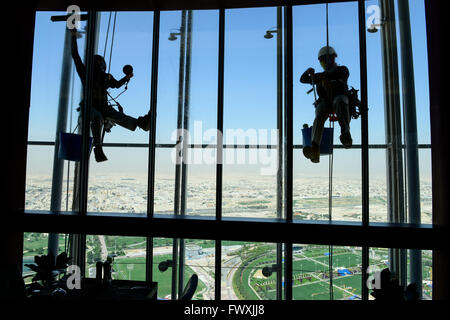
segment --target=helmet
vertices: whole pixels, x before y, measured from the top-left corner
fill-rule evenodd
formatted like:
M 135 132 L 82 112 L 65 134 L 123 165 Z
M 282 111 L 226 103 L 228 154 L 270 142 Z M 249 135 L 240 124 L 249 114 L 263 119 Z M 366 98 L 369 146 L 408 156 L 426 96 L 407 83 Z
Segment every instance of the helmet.
M 319 51 L 318 55 L 318 59 L 323 56 L 328 54 L 329 55 L 333 55 L 337 57 L 337 54 L 335 50 L 330 46 L 323 46 Z

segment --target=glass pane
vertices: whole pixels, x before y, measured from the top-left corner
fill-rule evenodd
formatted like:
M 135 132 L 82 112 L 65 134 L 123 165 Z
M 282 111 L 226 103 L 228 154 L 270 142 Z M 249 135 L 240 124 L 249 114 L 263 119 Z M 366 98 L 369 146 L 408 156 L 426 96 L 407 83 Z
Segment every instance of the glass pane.
M 329 216 L 328 196 L 329 197 L 328 157 L 321 157 L 320 163 L 313 163 L 304 158 L 301 148 L 293 151 L 294 163 L 293 188 L 293 209 L 294 219 L 311 220 L 327 220 Z
M 282 197 L 282 190 L 277 187 L 277 175 L 272 172 L 269 175 L 263 174 L 266 170 L 271 171 L 271 166 L 267 167 L 259 164 L 246 164 L 242 162 L 238 164 L 229 164 L 233 161 L 240 161 L 238 160 L 225 160 L 223 172 L 223 186 L 222 195 L 223 201 L 222 206 L 223 216 L 230 217 L 274 218 L 277 218 L 277 197 Z M 224 158 L 232 159 L 233 156 L 236 159 L 250 159 L 256 155 L 266 153 L 276 163 L 276 158 L 277 154 L 276 149 L 224 149 Z
M 293 299 L 298 300 L 357 300 L 361 299 L 361 289 L 362 281 L 361 274 L 362 263 L 361 248 L 355 247 L 334 246 L 312 245 L 308 245 L 294 244 L 293 249 Z M 329 282 L 332 275 L 332 288 Z
M 386 109 L 391 110 L 395 108 L 400 111 L 401 107 L 399 98 L 399 90 L 387 90 L 387 84 L 385 85 L 383 64 L 382 47 L 380 27 L 381 10 L 378 1 L 372 0 L 365 2 L 366 8 L 366 27 L 369 28 L 373 23 L 378 25 L 374 28 L 379 32 L 366 32 L 367 76 L 369 128 L 369 144 L 386 144 L 386 123 L 388 115 Z M 390 97 L 389 108 L 386 104 L 386 97 Z M 395 76 L 394 72 L 388 75 Z M 397 103 L 391 102 L 396 100 Z
M 371 149 L 369 152 L 369 163 L 370 167 L 369 174 L 369 206 L 370 222 L 389 222 L 389 216 L 388 193 L 386 179 L 387 176 L 386 171 L 387 170 L 386 163 L 386 149 Z
M 282 29 L 277 27 L 277 8 L 228 9 L 226 13 L 225 48 L 224 109 L 224 140 L 225 146 L 223 172 L 223 216 L 244 217 L 273 217 L 281 216 L 281 210 L 277 209 L 277 203 L 281 204 L 281 186 L 281 181 L 277 181 L 278 155 L 276 148 L 278 144 L 278 129 L 277 120 L 281 115 L 282 105 L 277 103 L 277 89 L 281 83 L 277 81 L 277 75 L 281 75 L 282 70 L 277 70 L 277 52 L 281 54 L 281 47 L 278 40 L 282 40 Z M 262 148 L 245 148 L 244 145 L 262 146 Z M 271 145 L 274 149 L 267 149 L 266 145 Z
M 95 158 L 90 160 L 89 184 L 88 211 L 93 212 L 116 212 L 145 214 L 147 211 L 147 189 L 148 179 L 147 175 L 148 165 L 148 148 L 134 148 L 126 147 L 110 148 L 105 146 L 103 149 L 111 156 L 108 161 L 100 163 L 95 162 Z
M 422 286 L 423 290 L 423 299 L 426 300 L 431 300 L 432 298 L 432 289 L 433 285 L 432 276 L 432 251 L 430 250 L 423 250 L 422 253 L 422 262 L 423 272 L 422 270 L 423 278 Z
M 88 211 L 105 212 L 147 213 L 147 208 L 148 132 L 142 129 L 137 120 L 149 112 L 148 105 L 150 98 L 151 45 L 153 13 L 149 12 L 120 12 L 116 13 L 104 12 L 101 14 L 97 53 L 103 56 L 107 62 L 106 72 L 112 75 L 122 83 L 118 88 L 112 87 L 108 89 L 108 100 L 110 112 L 102 111 L 103 118 L 109 121 L 104 123 L 103 130 L 103 151 L 109 161 L 98 162 L 93 149 L 90 163 L 88 201 Z M 127 83 L 123 83 L 126 65 L 131 65 L 133 77 Z M 139 143 L 141 148 L 133 148 L 132 143 Z M 110 143 L 120 144 L 114 148 L 108 147 Z M 119 110 L 112 116 L 108 115 L 115 110 Z M 91 119 L 93 126 L 97 119 Z M 113 126 L 108 133 L 108 125 Z M 120 107 L 124 108 L 121 114 Z
M 332 204 L 333 208 L 332 213 L 333 220 L 357 221 L 361 221 L 362 217 L 362 194 L 361 151 L 358 149 L 351 149 L 347 150 L 343 149 L 335 149 L 333 157 L 333 166 L 332 170 L 333 174 L 332 185 Z
M 313 105 L 315 99 L 311 84 L 297 82 L 308 68 L 315 68 L 315 73 L 324 72 L 318 59 L 318 54 L 321 48 L 327 45 L 326 16 L 326 4 L 293 6 L 293 46 L 294 100 L 294 144 L 303 144 L 301 129 L 305 123 L 312 127 L 315 116 L 315 109 Z M 337 65 L 347 67 L 349 74 L 347 81 L 348 86 L 360 90 L 359 45 L 358 20 L 358 7 L 356 2 L 328 4 L 329 26 L 328 32 L 329 38 L 329 44 L 336 52 L 337 56 L 335 61 Z M 350 130 L 353 140 L 353 144 L 361 144 L 361 119 L 356 120 L 350 119 Z M 336 123 L 335 143 L 340 144 L 339 137 L 340 133 L 338 123 Z M 316 98 L 325 91 L 316 88 Z M 332 93 L 333 98 L 338 93 Z M 345 37 L 340 36 L 345 33 Z M 328 127 L 328 121 L 325 126 Z
M 369 298 L 372 300 L 377 298 L 377 294 L 380 299 L 389 294 L 397 294 L 401 298 L 407 300 L 417 300 L 419 296 L 415 294 L 417 287 L 413 288 L 412 284 L 418 284 L 413 279 L 411 270 L 416 270 L 421 285 L 422 295 L 421 300 L 432 300 L 432 250 L 412 250 L 388 248 L 369 248 L 369 267 L 368 271 L 369 279 Z M 394 293 L 391 288 L 398 288 Z M 417 253 L 416 257 L 412 256 Z M 387 283 L 391 284 L 388 287 Z
M 428 224 L 432 224 L 432 182 L 431 159 L 431 149 L 419 149 L 419 159 L 420 181 L 420 187 L 421 223 Z
M 428 66 L 428 58 L 426 34 L 425 5 L 422 1 L 411 1 L 409 4 L 409 13 L 411 24 L 411 46 L 413 62 L 414 82 L 414 89 L 413 94 L 415 99 L 417 126 L 417 137 L 418 143 L 422 143 L 427 144 L 431 143 L 429 99 Z M 397 18 L 397 30 L 399 57 L 399 66 L 401 62 L 401 58 L 400 54 L 401 48 L 399 32 L 399 21 Z M 398 12 L 398 2 L 396 2 L 396 12 Z M 400 78 L 401 86 L 403 79 Z
M 65 80 L 61 76 L 64 51 L 66 22 L 51 22 L 51 16 L 61 16 L 63 12 L 46 12 L 38 11 L 36 14 L 35 31 L 33 51 L 33 57 L 31 95 L 29 120 L 28 141 L 54 141 L 57 124 L 58 105 L 60 97 L 61 80 Z M 81 84 L 77 77 L 72 77 L 73 70 L 69 63 L 70 69 L 68 75 L 65 79 L 70 84 L 67 88 L 67 92 L 61 92 L 64 95 L 68 98 L 67 103 L 63 105 L 68 111 L 68 115 L 75 110 L 78 106 Z M 79 49 L 80 53 L 84 52 L 84 37 L 83 40 L 79 40 Z M 86 21 L 80 21 L 80 30 L 84 30 L 86 26 Z M 68 122 L 67 126 L 68 130 L 70 126 Z M 61 121 L 66 121 L 66 119 L 61 119 Z
M 381 6 L 377 0 L 365 1 L 368 33 L 366 33 L 368 72 L 368 99 L 370 124 L 369 129 L 369 141 L 376 144 L 384 143 L 389 129 L 386 125 L 391 121 L 389 114 L 395 109 L 400 114 L 404 112 L 403 98 L 401 60 L 401 43 L 399 23 L 399 14 L 396 2 L 392 2 L 392 8 L 387 1 L 385 6 Z M 419 143 L 430 143 L 429 93 L 428 82 L 428 63 L 426 37 L 426 31 L 424 3 L 420 1 L 410 1 L 409 6 L 409 11 L 411 26 L 412 46 L 415 90 L 413 94 L 415 99 L 417 116 L 417 135 Z M 399 134 L 403 136 L 400 123 Z M 403 118 L 399 116 L 398 121 L 403 122 Z M 392 32 L 393 37 L 389 36 Z
M 294 168 L 294 179 L 293 202 L 294 218 L 304 220 L 328 220 L 330 216 L 330 186 L 331 188 L 331 218 L 335 221 L 361 221 L 362 199 L 361 189 L 362 185 L 361 176 L 361 153 L 360 149 L 333 149 L 332 172 L 330 176 L 330 157 L 327 155 L 320 157 L 320 163 L 312 163 L 307 159 L 304 158 L 301 150 L 294 151 Z
M 135 118 L 146 115 L 149 111 L 151 72 L 153 23 L 153 12 L 133 12 L 121 11 L 116 14 L 112 12 L 102 12 L 98 37 L 97 54 L 104 56 L 107 66 L 105 71 L 118 80 L 122 79 L 125 75 L 125 65 L 131 65 L 133 77 L 128 82 L 118 88 L 109 88 L 108 102 L 116 109 L 118 109 L 117 102 L 121 105 L 125 114 Z M 149 133 L 138 126 L 135 130 L 128 129 L 117 123 L 110 131 L 105 134 L 104 143 L 148 143 Z M 126 153 L 127 148 L 121 151 Z
M 86 275 L 91 278 L 96 278 L 96 263 L 99 261 L 104 262 L 108 260 L 112 261 L 112 279 L 125 280 L 133 280 L 146 281 L 146 237 L 140 237 L 111 236 L 101 235 L 88 235 L 86 238 Z
M 199 281 L 192 300 L 214 300 L 215 296 L 215 241 L 211 240 L 202 240 L 186 239 L 184 242 L 185 249 L 184 272 L 184 287 L 185 289 L 191 276 L 195 273 L 198 277 Z
M 171 11 L 161 13 L 161 28 L 158 83 L 158 109 L 155 164 L 157 173 L 155 181 L 155 213 L 162 213 L 188 215 L 215 215 L 215 178 L 217 134 L 216 130 L 217 116 L 217 77 L 218 23 L 218 11 L 212 10 L 189 11 Z
M 331 157 L 323 153 L 319 158 L 320 163 L 314 163 L 304 156 L 302 148 L 296 149 L 294 153 L 294 192 L 293 196 L 294 218 L 309 220 L 328 220 L 330 216 L 334 220 L 361 221 L 361 149 L 341 149 L 340 137 L 346 125 L 341 121 L 345 117 L 339 113 L 341 120 L 333 123 L 325 120 L 324 127 L 326 131 L 333 129 L 333 144 L 340 147 L 334 149 L 334 155 L 330 166 Z M 358 7 L 356 2 L 328 4 L 328 35 L 329 45 L 336 51 L 335 64 L 331 70 L 348 70 L 349 74 L 346 78 L 348 88 L 360 89 L 359 43 L 358 24 Z M 299 80 L 305 75 L 305 70 L 312 67 L 316 73 L 325 72 L 318 59 L 318 54 L 321 48 L 326 47 L 327 43 L 326 15 L 327 11 L 326 4 L 297 6 L 293 7 L 293 25 L 294 77 Z M 316 84 L 313 88 L 311 84 L 294 81 L 294 145 L 301 146 L 311 143 L 311 137 L 303 136 L 304 125 L 312 127 L 321 107 L 326 109 L 326 113 L 333 110 L 326 101 L 346 94 L 345 88 L 334 90 L 327 99 L 322 82 Z M 353 145 L 361 144 L 361 120 L 352 118 L 349 124 Z M 322 107 L 313 105 L 316 99 L 322 102 Z M 321 137 L 321 145 L 325 144 L 325 130 Z M 331 211 L 329 205 L 331 199 L 332 204 Z M 339 34 L 347 34 L 341 38 Z M 316 123 L 317 128 L 322 126 Z
M 49 182 L 49 188 L 40 188 L 38 196 L 33 188 L 27 191 L 29 198 L 27 209 L 51 210 L 56 211 L 77 209 L 72 207 L 73 188 L 79 189 L 72 183 L 77 180 L 78 164 L 70 162 L 77 161 L 70 154 L 76 157 L 80 155 L 75 145 L 60 137 L 61 132 L 76 134 L 80 132 L 79 110 L 82 88 L 80 78 L 84 79 L 83 72 L 77 74 L 75 66 L 76 55 L 71 56 L 71 47 L 77 42 L 76 50 L 81 60 L 76 69 L 82 70 L 85 62 L 86 21 L 81 21 L 75 42 L 63 22 L 52 22 L 50 18 L 62 13 L 38 12 L 36 16 L 36 25 L 33 64 L 32 92 L 30 114 L 29 140 L 39 145 L 43 140 L 46 144 L 55 142 L 55 146 L 44 155 L 44 147 L 38 151 L 32 146 L 28 155 L 29 185 L 33 186 L 37 175 Z M 136 123 L 136 118 L 148 112 L 149 92 L 151 57 L 152 13 L 121 12 L 117 14 L 104 12 L 99 15 L 99 31 L 96 36 L 98 40 L 95 52 L 103 57 L 107 62 L 105 71 L 119 79 L 121 90 L 111 89 L 117 85 L 112 85 L 100 93 L 109 110 L 119 109 L 119 103 L 125 114 L 133 117 L 132 122 Z M 100 206 L 97 191 L 106 195 L 110 193 L 120 194 L 123 190 L 110 188 L 131 173 L 144 178 L 148 167 L 146 154 L 134 154 L 136 163 L 124 156 L 124 152 L 109 155 L 110 162 L 97 163 L 94 156 L 97 152 L 93 150 L 91 170 L 94 189 L 90 187 L 88 211 L 109 211 L 146 212 L 146 205 L 127 207 L 116 205 L 106 198 Z M 100 148 L 101 143 L 118 143 L 129 141 L 144 143 L 148 141 L 148 133 L 140 129 L 135 133 L 115 127 L 101 139 L 102 129 L 121 123 L 124 115 L 115 111 L 114 116 L 102 109 L 98 111 L 94 105 L 91 124 L 95 145 Z M 123 66 L 130 63 L 134 68 L 134 74 L 127 93 L 128 84 L 124 87 Z M 140 188 L 146 189 L 146 178 L 142 184 L 132 186 L 133 191 Z M 96 180 L 101 171 L 108 174 L 103 175 L 100 186 Z M 127 191 L 129 196 L 134 197 L 133 192 Z
M 54 146 L 28 146 L 27 155 L 27 173 L 26 182 L 25 205 L 25 210 L 38 210 L 47 211 L 53 209 L 59 211 L 71 211 L 73 198 L 73 172 L 74 164 L 67 161 L 63 164 L 60 184 L 58 183 L 52 184 L 52 169 Z M 54 195 L 55 199 L 59 196 L 58 206 L 51 208 L 52 186 L 54 186 Z
M 163 238 L 153 238 L 153 264 L 152 268 L 153 280 L 158 283 L 158 299 L 171 299 L 172 281 L 172 271 L 171 267 L 161 272 L 160 264 L 173 259 L 173 239 Z
M 277 269 L 272 267 L 276 262 L 276 245 L 268 243 L 254 243 L 244 242 L 222 241 L 222 291 L 221 295 L 223 300 L 272 300 L 276 299 L 276 277 Z M 279 271 L 282 272 L 281 266 Z
M 25 264 L 35 264 L 35 256 L 48 255 L 48 246 L 49 234 L 45 233 L 25 232 L 23 235 L 23 251 L 22 274 L 26 285 L 31 283 L 33 278 L 37 274 L 29 267 Z M 58 234 L 58 254 L 64 252 L 68 253 L 68 235 L 62 234 Z
M 154 204 L 154 214 L 174 214 L 174 202 L 175 180 L 175 170 L 174 166 L 169 160 L 173 151 L 168 148 L 156 148 L 155 153 L 155 167 Z M 165 159 L 164 161 L 160 161 L 160 159 Z
M 417 140 L 419 144 L 430 144 L 430 132 L 428 71 L 425 14 L 424 5 L 421 1 L 413 1 L 409 3 L 409 10 L 403 14 L 408 15 L 411 22 L 411 47 L 404 47 L 405 40 L 401 33 L 400 17 L 401 13 L 397 2 L 387 2 L 366 1 L 367 25 L 368 92 L 369 102 L 369 142 L 378 144 L 383 143 L 394 148 L 387 150 L 386 184 L 387 194 L 388 214 L 387 221 L 400 222 L 399 218 L 395 216 L 395 212 L 407 212 L 408 201 L 413 200 L 415 208 L 420 204 L 415 201 L 417 190 L 408 195 L 408 178 L 415 186 L 416 177 L 421 190 L 420 206 L 428 208 L 418 213 L 422 223 L 431 223 L 431 201 L 421 199 L 431 197 L 429 190 L 429 158 L 424 155 L 424 151 L 419 148 L 419 172 L 407 172 L 408 167 L 414 169 L 414 157 L 408 158 L 406 152 L 402 155 L 401 144 L 406 144 L 408 137 L 404 134 L 417 124 Z M 409 61 L 402 61 L 403 54 L 412 51 L 413 69 L 409 70 L 406 66 Z M 412 80 L 413 90 L 409 89 L 405 79 Z M 407 114 L 413 114 L 409 110 L 415 112 L 416 118 L 410 118 Z M 371 214 L 371 218 L 381 222 L 380 218 Z M 408 217 L 416 216 L 411 209 Z M 423 167 L 427 173 L 424 177 L 421 171 Z M 428 191 L 426 197 L 422 186 Z M 370 164 L 375 162 L 371 159 Z
M 75 70 L 72 64 L 70 54 L 70 34 L 67 30 L 65 22 L 51 22 L 51 16 L 61 16 L 61 12 L 36 12 L 35 33 L 33 51 L 33 65 L 28 135 L 28 140 L 36 145 L 29 145 L 27 152 L 27 177 L 26 202 L 25 209 L 36 210 L 52 210 L 57 211 L 72 210 L 72 193 L 73 181 L 72 166 L 58 156 L 59 148 L 55 148 L 55 143 L 59 142 L 59 131 L 72 132 L 75 128 L 78 103 L 80 101 L 81 83 L 75 75 Z M 84 52 L 84 42 L 82 39 L 79 43 L 79 51 Z M 84 30 L 86 26 L 85 21 L 80 21 L 80 30 Z M 54 200 L 51 202 L 52 192 Z
M 175 244 L 173 239 L 161 238 L 153 238 L 153 281 L 158 282 L 158 298 L 172 300 L 172 290 L 174 285 L 177 298 L 179 299 L 180 293 L 187 289 L 188 282 L 193 274 L 197 274 L 198 280 L 197 287 L 189 287 L 195 289 L 192 300 L 214 300 L 214 286 L 215 282 L 214 278 L 215 248 L 215 242 L 211 240 L 202 240 L 186 239 L 183 241 L 178 240 Z M 174 258 L 174 244 L 177 248 L 176 255 L 176 274 L 173 274 Z M 180 268 L 183 268 L 183 287 L 179 289 Z M 180 253 L 182 252 L 181 247 L 183 247 L 184 255 L 182 260 Z M 175 285 L 172 281 L 176 281 Z

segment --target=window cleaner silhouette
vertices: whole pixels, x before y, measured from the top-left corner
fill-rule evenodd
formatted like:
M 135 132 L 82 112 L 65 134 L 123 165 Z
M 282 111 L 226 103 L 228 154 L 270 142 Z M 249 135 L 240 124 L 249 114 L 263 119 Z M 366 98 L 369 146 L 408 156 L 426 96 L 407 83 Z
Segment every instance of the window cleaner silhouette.
M 92 91 L 91 120 L 90 124 L 93 137 L 94 153 L 96 161 L 100 162 L 108 160 L 102 149 L 103 139 L 103 130 L 109 131 L 112 125 L 117 124 L 134 132 L 138 126 L 148 132 L 150 123 L 148 114 L 137 119 L 125 114 L 121 105 L 116 102 L 118 107 L 118 112 L 108 101 L 108 88 L 119 88 L 128 83 L 133 76 L 133 68 L 129 65 L 124 66 L 123 71 L 126 75 L 118 81 L 110 74 L 106 72 L 106 63 L 104 58 L 99 55 L 94 55 L 93 60 L 93 82 Z M 71 49 L 72 57 L 74 61 L 77 72 L 83 85 L 85 85 L 86 68 L 81 59 L 78 52 L 77 41 L 77 30 L 72 28 Z

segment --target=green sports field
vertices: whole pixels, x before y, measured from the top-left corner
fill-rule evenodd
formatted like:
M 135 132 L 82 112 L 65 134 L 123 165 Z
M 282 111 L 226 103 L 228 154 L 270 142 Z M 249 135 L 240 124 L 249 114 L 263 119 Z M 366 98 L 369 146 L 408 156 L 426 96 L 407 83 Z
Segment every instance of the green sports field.
M 321 245 L 309 245 L 293 244 L 293 298 L 300 300 L 321 300 L 330 299 L 330 274 L 332 270 L 333 299 L 360 299 L 363 282 L 361 276 L 361 248 L 333 246 L 332 251 L 332 259 L 330 259 L 330 247 Z M 229 272 L 228 285 L 232 285 L 233 292 L 239 299 L 258 300 L 276 299 L 276 272 L 267 277 L 262 274 L 262 268 L 276 264 L 276 244 L 222 241 L 222 263 L 232 258 L 236 263 L 230 267 L 223 267 L 223 273 Z M 102 247 L 109 254 L 117 254 L 113 268 L 113 278 L 122 279 L 145 280 L 145 256 L 125 257 L 134 254 L 145 254 L 146 239 L 141 237 L 125 237 L 105 236 L 101 242 L 99 236 L 87 236 L 86 275 L 90 277 L 89 268 L 95 268 L 95 262 L 101 259 Z M 173 243 L 172 239 L 154 238 L 153 281 L 158 282 L 158 297 L 165 298 L 170 297 L 172 277 L 172 268 L 163 273 L 158 270 L 158 264 L 163 261 L 172 259 L 171 248 Z M 200 266 L 197 259 L 195 270 L 208 279 L 214 278 L 214 241 L 185 239 L 186 247 L 193 246 L 205 251 L 198 258 L 204 259 L 205 266 Z M 47 234 L 27 233 L 24 236 L 24 263 L 32 263 L 34 255 L 44 253 L 48 240 Z M 431 276 L 432 272 L 432 251 L 422 251 L 423 285 L 424 296 L 430 299 L 432 290 Z M 369 265 L 380 270 L 388 267 L 388 248 L 369 248 Z M 194 299 L 211 299 L 214 291 L 213 282 L 206 284 L 200 280 Z M 185 284 L 194 271 L 189 267 L 190 262 L 186 254 Z M 61 234 L 60 239 L 60 252 L 64 251 L 64 238 Z M 25 274 L 30 271 L 24 268 Z M 229 297 L 234 298 L 230 293 Z
M 113 279 L 120 279 L 145 280 L 145 264 L 146 262 L 144 257 L 139 257 L 135 258 L 128 258 L 116 259 L 113 268 L 114 270 Z M 160 255 L 154 257 L 153 266 L 153 281 L 158 282 L 158 298 L 164 298 L 171 294 L 172 273 L 170 268 L 164 272 L 159 271 L 158 264 L 162 261 L 167 260 L 173 257 L 170 255 Z M 187 266 L 185 268 L 185 285 L 193 273 L 192 269 Z M 200 280 L 196 292 L 198 293 L 202 291 L 205 286 Z M 197 295 L 196 299 L 202 298 Z
M 300 300 L 323 300 L 330 299 L 330 289 L 329 246 L 304 246 L 301 250 L 294 253 L 293 270 L 293 298 Z M 264 277 L 261 272 L 262 268 L 266 266 L 270 266 L 275 263 L 275 249 L 270 250 L 266 250 L 265 254 L 261 254 L 255 259 L 249 258 L 250 262 L 244 261 L 242 267 L 234 276 L 234 287 L 238 294 L 239 298 L 244 299 L 256 300 L 263 299 L 276 299 L 276 277 L 274 272 L 270 277 Z M 333 299 L 360 299 L 362 282 L 361 275 L 361 252 L 352 248 L 334 247 L 332 257 L 333 283 Z M 344 268 L 345 272 L 338 272 L 339 268 Z

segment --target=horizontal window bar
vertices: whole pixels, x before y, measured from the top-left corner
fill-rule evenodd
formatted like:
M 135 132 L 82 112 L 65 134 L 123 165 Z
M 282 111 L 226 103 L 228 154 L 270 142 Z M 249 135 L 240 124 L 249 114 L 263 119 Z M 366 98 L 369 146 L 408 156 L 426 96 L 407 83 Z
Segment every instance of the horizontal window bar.
M 213 217 L 202 217 L 163 215 L 156 215 L 150 218 L 145 215 L 114 213 L 88 213 L 84 215 L 73 213 L 54 213 L 47 211 L 27 211 L 14 215 L 9 230 L 21 230 L 27 232 L 61 233 L 74 234 L 102 234 L 111 235 L 201 239 L 218 240 L 269 242 L 280 242 L 380 247 L 410 248 L 431 250 L 445 247 L 445 230 L 435 226 L 429 225 L 396 224 L 384 223 L 371 223 L 366 226 L 359 222 L 340 222 L 296 220 L 292 223 L 288 223 L 284 220 L 276 219 L 263 219 L 259 218 L 249 219 L 223 218 L 219 221 Z
M 159 10 L 163 11 L 168 10 L 211 10 L 223 8 L 241 8 L 264 7 L 273 7 L 286 5 L 286 1 L 276 0 L 267 0 L 263 1 L 257 0 L 212 0 L 206 1 L 202 0 L 186 1 L 176 1 L 172 0 L 158 1 L 153 1 L 131 0 L 123 2 L 99 1 L 79 1 L 76 3 L 84 10 L 111 11 L 150 11 Z M 40 0 L 36 5 L 36 10 L 45 11 L 66 11 L 69 2 L 64 1 Z M 324 3 L 324 0 L 292 0 L 291 5 L 300 5 Z M 349 2 L 355 0 L 328 0 L 327 3 L 340 2 Z
M 261 145 L 239 144 L 224 144 L 223 146 L 224 148 L 235 149 L 276 149 L 278 145 Z M 144 143 L 104 143 L 103 146 L 106 147 L 118 147 L 141 148 L 148 148 L 150 144 Z M 28 141 L 28 145 L 39 146 L 53 146 L 55 142 L 49 141 Z M 187 148 L 210 148 L 214 149 L 218 146 L 214 144 L 189 144 Z M 370 149 L 385 149 L 390 146 L 387 144 L 369 144 L 368 147 Z M 176 146 L 176 144 L 155 144 L 156 148 L 172 148 Z M 431 144 L 418 144 L 418 149 L 424 149 L 431 148 Z M 359 144 L 354 144 L 350 149 L 361 149 L 362 146 Z M 293 145 L 293 149 L 302 149 L 304 145 Z M 340 145 L 333 145 L 333 148 L 338 149 L 344 149 L 344 146 Z M 405 144 L 401 146 L 405 149 Z

